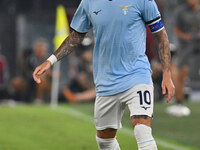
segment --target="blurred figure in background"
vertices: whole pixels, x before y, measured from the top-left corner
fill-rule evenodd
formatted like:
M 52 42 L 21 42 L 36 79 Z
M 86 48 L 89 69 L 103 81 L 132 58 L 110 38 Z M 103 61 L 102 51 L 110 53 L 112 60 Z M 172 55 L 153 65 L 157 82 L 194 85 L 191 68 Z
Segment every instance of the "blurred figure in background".
M 35 84 L 32 78 L 32 72 L 36 66 L 37 66 L 42 63 L 46 59 L 48 48 L 48 42 L 44 39 L 41 38 L 36 40 L 33 46 L 34 53 L 30 56 L 28 64 L 27 76 L 29 81 L 30 84 L 31 82 L 31 86 L 34 85 L 35 87 L 36 96 L 34 102 L 37 103 L 42 103 L 43 98 L 44 100 L 44 95 L 47 90 L 49 93 L 51 86 L 51 72 L 47 72 L 47 74 L 46 74 L 41 78 L 43 82 L 40 84 Z
M 161 12 L 165 25 L 166 23 L 165 27 L 167 31 L 169 40 L 170 43 L 177 44 L 176 36 L 175 35 L 173 29 L 173 24 L 172 26 L 174 19 L 174 17 L 172 17 L 174 14 L 177 8 L 177 6 L 179 6 L 183 4 L 184 2 L 185 4 L 185 0 L 156 0 L 160 3 L 162 10 Z
M 176 82 L 175 81 L 176 89 L 176 101 L 177 105 L 172 106 L 167 109 L 167 112 L 173 115 L 180 116 L 186 116 L 190 114 L 190 112 L 189 108 L 188 108 L 182 104 L 184 99 L 184 88 L 186 79 L 188 74 L 190 61 L 192 60 L 194 56 L 200 54 L 200 44 L 199 46 L 200 40 L 200 11 L 199 0 L 186 0 L 187 3 L 179 7 L 176 13 L 174 31 L 179 40 L 179 48 L 177 57 L 178 61 L 177 65 L 178 69 L 177 77 L 175 78 Z
M 8 86 L 9 78 L 9 74 L 8 70 L 7 61 L 4 55 L 1 54 L 1 44 L 0 46 L 0 99 L 7 99 L 9 96 Z
M 39 38 L 34 42 L 33 47 L 33 49 L 28 49 L 24 51 L 20 58 L 21 64 L 21 76 L 16 78 L 12 79 L 11 84 L 14 89 L 15 93 L 14 95 L 13 93 L 15 100 L 17 97 L 17 99 L 29 101 L 34 101 L 34 103 L 38 104 L 42 103 L 43 98 L 44 100 L 45 92 L 49 92 L 51 87 L 51 73 L 50 71 L 42 77 L 43 82 L 40 84 L 35 84 L 35 83 L 32 78 L 32 73 L 35 67 L 46 59 L 48 47 L 48 43 L 46 39 L 40 38 Z

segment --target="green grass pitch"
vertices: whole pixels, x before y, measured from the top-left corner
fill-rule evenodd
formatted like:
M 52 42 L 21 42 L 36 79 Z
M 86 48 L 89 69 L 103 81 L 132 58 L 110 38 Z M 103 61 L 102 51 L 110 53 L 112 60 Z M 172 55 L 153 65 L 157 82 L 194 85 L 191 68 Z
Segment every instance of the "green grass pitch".
M 95 136 L 96 132 L 92 118 L 93 112 L 93 104 L 89 104 L 77 105 L 61 105 L 56 109 L 52 109 L 48 106 L 34 106 L 28 105 L 12 107 L 4 106 L 0 106 L 0 150 L 97 150 L 97 144 L 96 146 Z M 159 137 L 155 137 L 158 143 L 159 150 L 198 150 L 198 148 L 193 148 L 186 143 L 182 142 L 179 138 L 170 138 L 171 134 L 163 135 L 170 131 L 165 131 L 159 130 L 164 127 L 161 127 L 155 132 Z M 120 144 L 122 150 L 137 150 L 137 145 L 131 129 L 127 110 L 123 119 L 124 128 L 118 132 L 117 137 Z M 157 124 L 159 124 L 162 126 L 165 122 L 163 117 L 160 123 L 156 118 L 153 124 L 156 130 Z M 164 106 L 161 104 L 159 104 L 161 110 Z M 159 109 L 154 113 L 158 113 Z M 197 143 L 194 147 L 198 147 Z M 159 115 L 163 115 L 162 113 Z M 192 143 L 191 141 L 188 143 Z

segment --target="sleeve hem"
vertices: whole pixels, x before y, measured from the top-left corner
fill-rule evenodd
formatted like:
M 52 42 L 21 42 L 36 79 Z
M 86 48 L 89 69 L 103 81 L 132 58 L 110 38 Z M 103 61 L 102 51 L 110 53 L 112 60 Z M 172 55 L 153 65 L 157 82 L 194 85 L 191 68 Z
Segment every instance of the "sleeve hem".
M 87 30 L 84 31 L 84 30 L 75 29 L 74 27 L 70 26 L 72 29 L 79 33 L 83 33 L 81 34 L 86 33 L 90 30 L 85 31 Z

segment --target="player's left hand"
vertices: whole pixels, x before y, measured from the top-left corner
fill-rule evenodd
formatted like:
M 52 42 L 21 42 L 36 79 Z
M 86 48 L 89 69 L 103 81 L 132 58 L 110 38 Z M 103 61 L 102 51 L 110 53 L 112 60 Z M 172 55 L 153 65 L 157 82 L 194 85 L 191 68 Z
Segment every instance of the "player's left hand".
M 162 87 L 162 91 L 163 95 L 167 94 L 166 97 L 167 97 L 167 101 L 166 101 L 167 103 L 171 100 L 175 93 L 175 87 L 172 81 L 171 76 L 171 72 L 169 71 L 164 71 L 163 74 Z

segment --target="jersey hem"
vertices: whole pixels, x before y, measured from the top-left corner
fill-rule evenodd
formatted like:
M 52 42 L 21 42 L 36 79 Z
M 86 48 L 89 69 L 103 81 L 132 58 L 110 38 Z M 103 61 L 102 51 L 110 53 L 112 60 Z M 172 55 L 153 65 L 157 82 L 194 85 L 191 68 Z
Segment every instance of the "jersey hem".
M 153 85 L 153 81 L 152 83 L 147 82 L 149 83 L 145 82 L 139 82 L 141 83 L 137 82 L 139 83 L 129 84 L 132 85 L 127 87 L 127 88 L 122 89 L 118 91 L 112 92 L 114 91 L 110 92 L 106 92 L 106 95 L 105 92 L 98 93 L 98 91 L 96 95 L 99 96 L 110 96 L 118 94 L 126 91 L 137 85 L 143 84 L 152 85 Z

